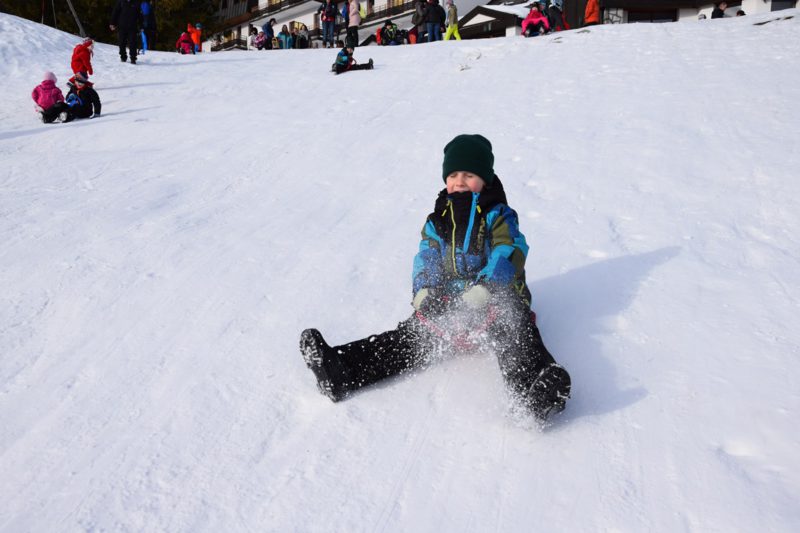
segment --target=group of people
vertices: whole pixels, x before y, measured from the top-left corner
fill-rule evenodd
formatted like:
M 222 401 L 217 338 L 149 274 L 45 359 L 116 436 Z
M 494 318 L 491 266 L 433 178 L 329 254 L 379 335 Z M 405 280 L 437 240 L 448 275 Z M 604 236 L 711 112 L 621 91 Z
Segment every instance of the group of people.
M 71 68 L 73 75 L 67 82 L 68 93 L 65 97 L 62 91 L 57 85 L 57 78 L 53 72 L 45 72 L 42 82 L 34 88 L 31 94 L 37 112 L 42 122 L 47 123 L 61 122 L 66 123 L 78 118 L 89 118 L 101 115 L 101 101 L 89 78 L 94 72 L 91 61 L 93 55 L 94 43 L 91 38 L 87 38 L 74 47 L 71 62 Z
M 544 2 L 535 2 L 531 5 L 530 10 L 522 23 L 522 33 L 526 38 L 558 31 L 568 30 L 570 27 L 563 15 L 563 0 L 550 0 L 550 7 L 545 7 Z
M 291 30 L 285 23 L 282 27 L 280 32 L 276 35 L 273 27 L 277 21 L 273 18 L 262 27 L 261 31 L 257 31 L 255 27 L 251 27 L 250 32 L 250 46 L 258 50 L 287 49 L 302 49 L 309 48 L 310 42 L 310 37 L 308 28 L 304 23 L 296 24 L 292 24 Z
M 180 54 L 194 54 L 202 52 L 202 24 L 198 23 L 194 24 L 188 23 L 186 32 L 185 30 L 176 42 L 175 47 Z
M 726 17 L 725 12 L 728 7 L 728 3 L 724 1 L 717 3 L 712 11 L 711 18 L 713 19 Z M 735 16 L 745 16 L 746 14 L 742 9 L 738 9 Z

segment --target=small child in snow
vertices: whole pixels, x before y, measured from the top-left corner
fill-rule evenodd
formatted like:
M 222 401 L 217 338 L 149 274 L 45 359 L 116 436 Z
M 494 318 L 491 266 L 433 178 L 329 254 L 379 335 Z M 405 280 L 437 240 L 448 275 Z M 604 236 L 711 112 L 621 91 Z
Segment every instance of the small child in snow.
M 525 37 L 529 37 L 546 34 L 550 29 L 549 20 L 542 12 L 538 3 L 534 3 L 531 8 L 528 14 L 522 23 L 522 32 Z
M 188 54 L 195 54 L 195 46 L 191 36 L 190 36 L 188 32 L 183 32 L 177 41 L 175 46 L 179 53 L 183 55 Z
M 336 61 L 333 65 L 333 70 L 337 75 L 350 70 L 369 70 L 373 69 L 373 60 L 370 58 L 367 64 L 357 64 L 357 62 L 353 56 L 354 48 L 350 46 L 346 46 L 341 49 L 337 55 Z
M 530 307 L 531 295 L 526 284 L 524 267 L 528 248 L 524 235 L 520 232 L 516 212 L 509 207 L 502 183 L 495 173 L 491 142 L 481 135 L 459 135 L 445 146 L 442 177 L 446 187 L 439 192 L 433 211 L 424 224 L 419 251 L 413 260 L 413 315 L 399 324 L 396 329 L 331 348 L 316 329 L 305 330 L 301 335 L 300 346 L 305 362 L 315 375 L 319 390 L 335 402 L 360 388 L 428 364 L 435 353 L 491 346 L 495 351 L 504 380 L 512 395 L 521 407 L 543 421 L 552 413 L 562 410 L 570 393 L 571 382 L 568 372 L 555 361 L 544 345 Z
M 71 66 L 73 74 L 77 74 L 79 72 L 83 72 L 89 75 L 93 75 L 93 71 L 91 63 L 91 58 L 93 54 L 93 40 L 90 38 L 86 38 L 85 40 L 74 47 L 71 62 Z
M 57 77 L 51 72 L 46 72 L 44 76 L 44 80 L 32 90 L 32 97 L 36 105 L 36 109 L 43 123 L 51 123 L 57 120 L 60 122 L 69 122 L 73 117 L 69 112 L 69 108 L 65 103 L 65 99 L 61 90 L 56 85 Z
M 99 117 L 101 113 L 101 103 L 98 94 L 94 89 L 92 83 L 88 81 L 86 74 L 82 72 L 78 72 L 74 77 L 70 78 L 67 84 L 70 89 L 66 98 L 66 104 L 69 106 L 70 112 L 75 118 L 84 118 Z

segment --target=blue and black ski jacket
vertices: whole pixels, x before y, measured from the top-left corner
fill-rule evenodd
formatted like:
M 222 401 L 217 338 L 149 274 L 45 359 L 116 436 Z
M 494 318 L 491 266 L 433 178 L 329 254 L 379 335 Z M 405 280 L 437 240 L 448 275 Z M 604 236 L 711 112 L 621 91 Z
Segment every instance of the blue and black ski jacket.
M 459 294 L 472 284 L 479 283 L 485 284 L 490 290 L 510 289 L 530 305 L 531 296 L 526 284 L 524 266 L 528 248 L 525 237 L 520 231 L 517 213 L 508 206 L 503 186 L 496 176 L 492 184 L 479 193 L 463 192 L 448 195 L 446 189 L 441 191 L 436 201 L 434 212 L 429 215 L 423 228 L 419 251 L 414 259 L 412 276 L 414 293 L 423 288 L 439 288 L 450 294 Z

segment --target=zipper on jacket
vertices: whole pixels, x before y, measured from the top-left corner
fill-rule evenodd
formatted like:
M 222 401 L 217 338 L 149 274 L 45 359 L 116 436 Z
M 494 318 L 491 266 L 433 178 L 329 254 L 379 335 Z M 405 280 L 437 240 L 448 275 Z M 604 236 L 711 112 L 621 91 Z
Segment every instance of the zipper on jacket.
M 450 210 L 452 225 L 451 248 L 451 256 L 453 264 L 453 275 L 458 277 L 458 271 L 456 259 L 456 223 L 454 215 L 454 211 L 452 201 L 448 199 L 448 206 Z
M 477 204 L 479 193 L 472 193 L 473 198 L 471 207 L 470 212 L 470 216 L 465 236 L 464 243 L 462 249 L 462 253 L 466 255 L 474 223 L 476 210 L 480 213 L 480 209 Z

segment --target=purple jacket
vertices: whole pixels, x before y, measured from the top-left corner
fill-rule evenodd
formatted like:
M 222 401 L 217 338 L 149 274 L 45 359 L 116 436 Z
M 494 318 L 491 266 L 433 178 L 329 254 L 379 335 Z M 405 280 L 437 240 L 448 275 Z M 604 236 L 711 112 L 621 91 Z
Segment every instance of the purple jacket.
M 38 106 L 45 110 L 47 110 L 58 102 L 64 102 L 64 97 L 62 91 L 57 87 L 53 81 L 49 80 L 44 80 L 41 84 L 34 88 L 32 92 L 32 97 Z

